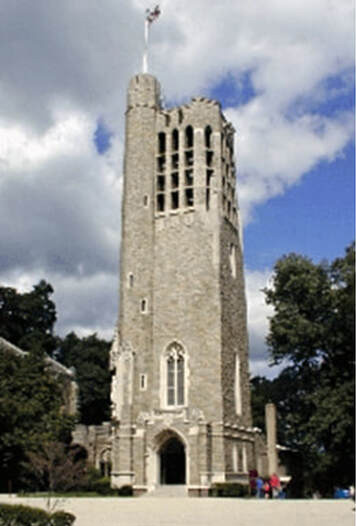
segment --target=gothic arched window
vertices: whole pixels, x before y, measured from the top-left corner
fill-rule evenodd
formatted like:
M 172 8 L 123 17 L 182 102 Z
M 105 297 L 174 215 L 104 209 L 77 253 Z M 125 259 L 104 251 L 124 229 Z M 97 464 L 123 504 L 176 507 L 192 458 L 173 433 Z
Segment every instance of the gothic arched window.
M 204 129 L 205 139 L 205 147 L 209 149 L 212 145 L 211 144 L 211 140 L 212 130 L 210 126 L 206 126 L 205 131 Z
M 188 148 L 192 148 L 194 144 L 194 134 L 193 127 L 190 125 L 188 125 L 185 130 L 185 147 Z
M 166 351 L 164 358 L 165 362 L 165 378 L 166 392 L 165 394 L 167 406 L 180 406 L 185 405 L 185 388 L 186 358 L 184 348 L 179 344 L 175 342 L 170 344 Z
M 177 129 L 174 129 L 172 133 L 172 150 L 175 151 L 179 149 L 179 133 Z
M 166 136 L 164 132 L 160 132 L 158 135 L 158 150 L 160 154 L 164 154 L 166 150 Z

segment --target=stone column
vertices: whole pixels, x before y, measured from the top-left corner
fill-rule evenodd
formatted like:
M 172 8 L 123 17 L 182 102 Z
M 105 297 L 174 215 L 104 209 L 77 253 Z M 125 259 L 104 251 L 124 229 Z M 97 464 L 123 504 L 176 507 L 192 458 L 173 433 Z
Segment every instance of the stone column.
M 272 403 L 268 403 L 265 407 L 266 435 L 267 433 L 267 445 L 268 465 L 269 475 L 277 472 L 277 453 L 276 449 L 277 441 L 277 433 L 276 410 L 276 406 Z
M 212 434 L 212 465 L 211 469 L 212 473 L 212 477 L 211 482 L 225 482 L 225 462 L 224 439 L 224 427 L 223 423 L 215 423 L 217 422 L 211 424 Z
M 189 485 L 199 485 L 199 463 L 198 459 L 199 455 L 199 427 L 196 425 L 192 425 L 189 430 L 189 463 L 187 461 L 187 466 L 189 465 L 189 477 L 187 472 L 186 475 L 186 481 L 189 481 Z M 187 456 L 187 450 L 186 453 Z
M 204 486 L 210 484 L 210 470 L 211 468 L 208 456 L 209 453 L 208 448 L 208 425 L 204 422 L 199 422 L 199 460 L 200 480 L 200 484 Z

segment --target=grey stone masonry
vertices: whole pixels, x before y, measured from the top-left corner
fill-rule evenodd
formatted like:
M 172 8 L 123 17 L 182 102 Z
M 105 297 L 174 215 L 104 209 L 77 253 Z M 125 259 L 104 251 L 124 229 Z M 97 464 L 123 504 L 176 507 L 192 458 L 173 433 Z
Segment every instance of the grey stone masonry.
M 233 147 L 235 129 L 225 120 L 218 102 L 201 97 L 193 98 L 189 104 L 167 110 L 160 106 L 160 84 L 152 75 L 139 74 L 130 81 L 127 100 L 120 280 L 120 311 L 117 335 L 111 352 L 112 384 L 112 414 L 114 422 L 112 485 L 133 484 L 138 494 L 161 484 L 186 484 L 192 494 L 207 489 L 212 482 L 236 480 L 246 483 L 249 469 L 256 468 L 256 431 L 252 429 L 250 401 L 245 293 Z

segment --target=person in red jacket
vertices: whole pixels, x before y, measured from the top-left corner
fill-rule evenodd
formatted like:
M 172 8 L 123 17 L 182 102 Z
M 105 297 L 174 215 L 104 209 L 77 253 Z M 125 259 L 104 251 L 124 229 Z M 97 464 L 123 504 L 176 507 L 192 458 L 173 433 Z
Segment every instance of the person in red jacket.
M 275 473 L 273 473 L 270 478 L 270 484 L 272 492 L 272 497 L 274 498 L 278 498 L 281 487 L 280 480 L 277 474 Z

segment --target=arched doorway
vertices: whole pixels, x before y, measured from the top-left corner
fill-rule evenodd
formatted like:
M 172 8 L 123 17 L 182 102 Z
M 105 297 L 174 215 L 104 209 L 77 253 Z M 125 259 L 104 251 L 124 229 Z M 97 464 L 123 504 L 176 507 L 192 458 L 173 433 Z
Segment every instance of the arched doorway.
M 160 465 L 160 484 L 170 484 L 177 485 L 186 483 L 186 459 L 185 448 L 182 442 L 175 436 L 170 436 L 162 445 L 159 451 Z

